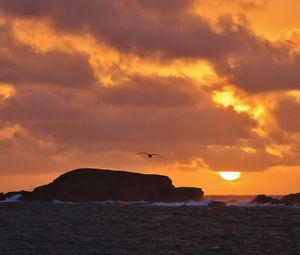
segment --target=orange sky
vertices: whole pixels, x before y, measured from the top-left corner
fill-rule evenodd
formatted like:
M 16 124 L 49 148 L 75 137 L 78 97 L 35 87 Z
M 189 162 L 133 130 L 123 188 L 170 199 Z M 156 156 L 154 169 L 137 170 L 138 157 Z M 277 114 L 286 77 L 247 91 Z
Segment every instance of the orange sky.
M 193 186 L 202 187 L 206 194 L 285 194 L 299 191 L 300 171 L 300 75 L 300 19 L 298 13 L 300 3 L 296 0 L 214 0 L 210 1 L 194 0 L 166 0 L 161 2 L 148 0 L 78 1 L 54 0 L 45 1 L 31 0 L 26 4 L 20 0 L 0 0 L 0 113 L 0 191 L 30 189 L 49 182 L 63 172 L 74 168 L 85 167 L 107 168 L 168 175 L 176 186 Z M 218 171 L 242 171 L 240 179 L 231 183 L 219 178 Z M 148 160 L 138 155 L 137 151 L 151 151 L 163 154 L 167 158 Z

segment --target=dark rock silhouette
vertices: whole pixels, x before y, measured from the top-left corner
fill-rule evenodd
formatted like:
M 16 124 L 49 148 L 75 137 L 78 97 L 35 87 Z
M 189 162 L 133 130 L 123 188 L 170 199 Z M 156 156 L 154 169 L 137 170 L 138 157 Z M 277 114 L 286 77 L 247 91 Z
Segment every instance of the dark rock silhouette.
M 285 196 L 280 199 L 275 199 L 269 196 L 264 195 L 264 194 L 256 196 L 251 202 L 252 203 L 257 203 L 262 204 L 266 203 L 275 204 L 294 205 L 300 205 L 300 193 L 295 193 L 297 194 L 290 194 Z
M 195 200 L 195 201 L 203 199 L 203 191 L 199 188 L 190 188 L 186 187 L 178 188 L 174 187 L 170 178 L 166 176 L 144 174 L 121 171 L 104 170 L 94 169 L 78 169 L 66 173 L 60 176 L 49 184 L 35 188 L 32 192 L 24 193 L 21 199 L 24 201 L 54 201 L 52 200 L 79 202 L 86 202 L 112 200 L 117 201 L 148 201 L 171 202 L 175 202 Z
M 280 204 L 281 202 L 277 199 L 275 199 L 269 196 L 263 195 L 265 194 L 261 194 L 257 196 L 251 201 L 251 203 L 266 204 L 264 203 L 276 204 Z
M 280 201 L 286 204 L 300 205 L 300 193 L 296 193 L 294 194 L 290 194 L 283 197 L 282 198 Z

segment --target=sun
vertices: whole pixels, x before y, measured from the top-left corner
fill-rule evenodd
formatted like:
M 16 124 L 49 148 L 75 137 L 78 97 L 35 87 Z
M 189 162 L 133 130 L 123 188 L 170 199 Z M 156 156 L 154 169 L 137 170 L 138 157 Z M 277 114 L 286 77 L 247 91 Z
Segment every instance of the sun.
M 239 179 L 241 172 L 219 172 L 219 175 L 225 180 L 229 181 L 233 181 Z

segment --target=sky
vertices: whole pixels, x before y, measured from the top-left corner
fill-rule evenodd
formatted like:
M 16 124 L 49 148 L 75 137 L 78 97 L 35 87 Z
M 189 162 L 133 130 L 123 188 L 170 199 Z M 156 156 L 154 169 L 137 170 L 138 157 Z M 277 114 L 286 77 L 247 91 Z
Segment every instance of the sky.
M 145 0 L 27 0 L 0 0 L 0 191 L 28 190 L 51 181 L 63 172 L 80 167 L 91 167 L 168 175 L 176 186 L 190 186 L 201 187 L 206 194 L 286 194 L 300 191 L 300 19 L 298 13 L 300 2 L 296 0 L 165 0 L 161 1 Z M 241 178 L 233 182 L 222 180 L 219 175 L 220 171 L 241 171 Z M 166 158 L 148 158 L 135 153 L 146 151 L 162 154 Z

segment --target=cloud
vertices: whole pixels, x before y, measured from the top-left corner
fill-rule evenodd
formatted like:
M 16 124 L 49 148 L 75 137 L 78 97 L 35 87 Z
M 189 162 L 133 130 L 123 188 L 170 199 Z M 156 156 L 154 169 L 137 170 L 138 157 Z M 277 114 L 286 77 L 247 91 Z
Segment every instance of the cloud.
M 277 120 L 280 127 L 284 130 L 289 132 L 290 133 L 300 133 L 300 122 L 299 118 L 300 114 L 300 103 L 297 99 L 290 96 L 291 97 L 285 97 L 279 101 L 277 106 L 275 110 L 274 109 L 275 116 Z
M 152 107 L 156 108 L 163 107 L 190 107 L 203 104 L 203 99 L 205 99 L 205 104 L 207 104 L 209 99 L 207 95 L 203 92 L 203 88 L 201 88 L 192 80 L 185 78 L 167 77 L 153 76 L 155 75 L 147 77 L 137 76 L 128 77 L 127 81 L 119 82 L 113 86 L 103 87 L 99 89 L 99 100 L 108 104 L 116 106 L 123 106 Z
M 21 0 L 16 0 L 10 1 L 0 0 L 0 9 L 4 12 L 17 17 L 40 19 L 50 19 L 57 29 L 73 33 L 82 33 L 86 32 L 91 33 L 94 37 L 111 45 L 120 51 L 127 52 L 133 52 L 142 56 L 156 54 L 160 54 L 170 58 L 203 58 L 212 59 L 224 57 L 231 53 L 240 49 L 244 46 L 244 42 L 252 38 L 247 28 L 234 23 L 232 19 L 221 20 L 218 25 L 221 32 L 216 30 L 210 23 L 203 18 L 189 11 L 192 7 L 193 1 L 172 1 L 172 4 L 167 5 L 167 2 L 161 3 L 150 1 L 137 1 L 125 2 L 121 0 L 113 1 L 102 1 L 92 0 L 84 3 L 79 0 L 72 1 L 72 5 L 67 1 L 62 0 L 44 1 L 31 0 L 30 4 L 26 4 Z
M 264 148 L 258 148 L 253 152 L 246 151 L 239 146 L 211 146 L 207 147 L 203 147 L 200 153 L 203 158 L 205 163 L 212 169 L 219 171 L 263 171 L 268 169 L 272 166 L 280 165 L 283 164 L 283 160 L 276 156 L 268 153 Z
M 299 89 L 300 87 L 300 76 L 297 74 L 300 67 L 300 55 L 294 52 L 292 46 L 287 44 L 277 46 L 266 41 L 262 41 L 247 53 L 242 54 L 232 57 L 231 61 L 226 62 L 220 62 L 215 64 L 217 71 L 222 75 L 228 78 L 229 82 L 247 91 L 256 93 L 259 92 L 264 92 L 280 90 Z
M 65 150 L 60 146 L 35 138 L 29 134 L 26 130 L 21 129 L 14 134 L 13 138 L 9 139 L 0 140 L 0 155 L 1 165 L 0 174 L 1 176 L 6 175 L 29 174 L 44 174 L 48 172 L 54 172 L 65 168 L 66 170 L 69 165 L 68 159 L 65 155 Z M 63 160 L 65 156 L 66 160 Z
M 198 3 L 201 6 L 205 7 L 209 6 L 218 7 L 216 6 L 223 7 L 231 7 L 235 6 L 245 11 L 248 11 L 254 9 L 259 9 L 264 8 L 268 5 L 269 1 L 270 0 L 212 0 L 208 2 L 207 1 L 199 0 L 194 2 Z
M 139 78 L 133 79 L 133 86 L 130 92 L 129 104 L 126 100 L 126 92 L 123 100 L 119 95 L 119 87 L 113 87 L 109 89 L 112 95 L 117 94 L 117 98 L 108 96 L 104 102 L 97 96 L 97 90 L 90 92 L 90 96 L 86 97 L 79 95 L 75 92 L 71 95 L 66 96 L 60 91 L 50 92 L 45 90 L 35 91 L 21 91 L 2 107 L 2 118 L 11 122 L 19 123 L 35 134 L 50 136 L 57 142 L 69 143 L 80 147 L 80 143 L 92 144 L 97 143 L 101 149 L 101 143 L 109 143 L 116 148 L 118 143 L 138 144 L 173 143 L 183 142 L 192 143 L 220 143 L 228 144 L 235 143 L 239 138 L 248 136 L 251 128 L 257 124 L 245 114 L 240 114 L 231 109 L 225 109 L 217 108 L 209 101 L 199 93 L 198 99 L 201 103 L 199 105 L 191 103 L 186 104 L 186 94 L 177 95 L 177 105 L 174 101 L 168 102 L 168 94 L 174 93 L 174 88 L 162 88 L 165 84 L 159 84 L 157 78 L 156 85 L 151 87 L 153 96 L 146 103 L 139 99 L 147 96 L 147 89 L 143 90 L 143 95 L 136 84 L 136 80 L 143 79 Z M 178 83 L 183 80 L 173 80 L 161 79 L 161 81 L 171 84 Z M 160 97 L 162 89 L 166 94 Z M 145 83 L 154 82 L 144 79 Z M 223 125 L 216 125 L 219 121 Z M 193 102 L 196 98 L 191 97 Z M 119 96 L 123 102 L 118 100 Z M 159 95 L 156 99 L 155 94 Z
M 92 0 L 88 1 L 44 0 L 0 0 L 0 9 L 8 24 L 0 26 L 0 83 L 8 83 L 14 92 L 0 103 L 0 134 L 5 134 L 0 142 L 5 168 L 10 162 L 3 157 L 12 160 L 14 153 L 20 162 L 13 162 L 12 171 L 28 171 L 30 160 L 38 162 L 34 169 L 42 166 L 42 162 L 49 158 L 49 167 L 57 168 L 83 162 L 92 162 L 96 165 L 102 162 L 113 165 L 138 165 L 135 152 L 143 150 L 157 151 L 168 156 L 159 166 L 171 168 L 176 165 L 199 167 L 194 162 L 200 162 L 215 170 L 261 171 L 277 165 L 300 164 L 295 155 L 300 151 L 296 137 L 285 139 L 300 132 L 300 125 L 297 121 L 299 101 L 288 99 L 281 100 L 273 112 L 261 102 L 257 103 L 263 96 L 255 98 L 255 93 L 264 93 L 276 90 L 299 89 L 300 79 L 298 73 L 300 58 L 291 42 L 272 42 L 255 34 L 244 17 L 239 20 L 229 15 L 221 16 L 213 23 L 192 10 L 195 1 L 168 0 L 164 1 L 137 0 L 131 1 L 110 1 Z M 37 47 L 22 44 L 21 37 L 17 40 L 9 24 L 17 20 L 22 23 L 23 19 L 49 23 L 57 31 L 50 36 L 77 34 L 88 36 L 92 43 L 87 47 L 99 47 L 104 44 L 108 49 L 114 49 L 114 63 L 105 68 L 110 55 L 103 56 L 97 51 L 97 58 L 92 56 L 94 50 L 85 50 L 86 45 L 73 47 L 46 47 L 42 50 Z M 192 63 L 203 60 L 213 67 L 218 76 L 216 84 L 201 84 L 175 71 L 177 64 Z M 243 89 L 243 97 L 239 89 L 234 90 L 239 99 L 228 104 L 216 103 L 212 100 L 213 92 L 228 85 Z M 233 1 L 242 9 L 261 8 L 263 2 L 249 1 Z M 160 62 L 151 66 L 147 76 L 142 71 L 132 70 L 143 64 L 143 60 Z M 105 86 L 95 78 L 94 72 L 100 77 L 103 71 L 114 81 Z M 272 121 L 277 120 L 279 127 L 270 128 L 265 122 Z M 164 73 L 156 70 L 165 64 L 170 70 Z M 262 116 L 267 119 L 261 121 L 259 109 L 271 112 Z M 265 130 L 265 136 L 258 135 L 255 131 L 258 127 Z M 131 59 L 139 59 L 134 67 L 128 67 Z M 201 73 L 204 69 L 192 70 L 193 74 Z M 271 94 L 274 103 L 279 98 Z M 250 100 L 243 100 L 252 92 Z M 243 104 L 254 99 L 255 103 Z M 243 107 L 235 107 L 238 102 Z M 70 41 L 77 38 L 69 37 Z
M 205 59 L 210 61 L 220 76 L 226 77 L 230 83 L 250 92 L 262 92 L 267 91 L 299 88 L 300 81 L 297 72 L 299 68 L 300 58 L 288 40 L 280 44 L 268 40 L 255 34 L 251 29 L 245 17 L 237 21 L 229 15 L 219 17 L 218 21 L 213 24 L 199 14 L 192 12 L 195 1 L 165 1 L 161 2 L 144 0 L 125 2 L 121 0 L 111 1 L 92 0 L 84 3 L 80 0 L 69 1 L 63 0 L 32 0 L 28 3 L 21 0 L 0 0 L 0 7 L 1 11 L 16 18 L 24 18 L 33 19 L 37 21 L 44 20 L 50 21 L 58 31 L 79 34 L 90 33 L 98 40 L 106 43 L 121 52 L 137 54 L 141 57 L 146 57 L 159 55 L 168 59 L 184 58 Z M 57 53 L 51 53 L 43 58 L 48 59 L 50 65 L 56 65 L 56 58 L 65 59 L 66 63 L 61 70 L 78 69 L 86 73 L 86 77 L 90 76 L 88 69 L 84 69 L 80 56 L 61 56 Z M 234 5 L 244 8 L 260 8 L 266 5 L 266 1 L 234 1 Z M 61 81 L 63 74 L 49 75 L 55 81 Z M 69 58 L 77 58 L 77 65 L 71 66 Z M 50 69 L 36 71 L 52 74 Z M 79 79 L 75 79 L 70 82 L 84 83 Z M 30 77 L 30 73 L 25 73 Z
M 4 104 L 0 107 L 1 111 L 1 118 L 6 121 L 13 122 L 18 122 L 23 123 L 34 122 L 38 121 L 45 122 L 74 119 L 79 119 L 83 117 L 83 114 L 81 110 L 80 106 L 73 106 L 73 109 L 69 104 L 71 100 L 69 95 L 65 92 L 57 91 L 52 91 L 48 89 L 36 89 L 35 87 L 34 91 L 26 89 L 19 89 L 17 95 L 11 98 Z
M 1 121 L 22 127 L 32 138 L 38 149 L 41 143 L 51 144 L 49 153 L 54 157 L 53 146 L 60 149 L 59 153 L 67 153 L 74 150 L 83 154 L 104 154 L 118 152 L 122 154 L 124 162 L 133 164 L 136 159 L 129 160 L 123 155 L 129 155 L 142 150 L 159 151 L 169 156 L 163 164 L 181 161 L 191 160 L 195 157 L 199 157 L 199 147 L 215 144 L 221 146 L 238 144 L 241 139 L 246 139 L 252 136 L 251 129 L 257 125 L 248 115 L 235 112 L 232 108 L 217 108 L 208 97 L 188 79 L 175 78 L 133 77 L 124 84 L 107 88 L 91 89 L 82 94 L 74 90 L 63 90 L 56 88 L 49 90 L 42 87 L 40 89 L 30 90 L 23 88 L 19 89 L 17 94 L 1 106 Z M 20 142 L 20 136 L 14 136 L 10 139 L 12 144 L 17 144 L 13 140 L 18 139 L 18 146 L 25 149 L 27 142 Z M 109 90 L 109 95 L 103 100 L 103 91 Z M 33 154 L 28 157 L 35 158 Z M 44 148 L 46 154 L 48 148 Z
M 96 82 L 96 79 L 92 69 L 88 61 L 88 57 L 80 53 L 76 52 L 69 53 L 57 50 L 49 51 L 44 53 L 35 51 L 35 50 L 16 41 L 11 34 L 10 26 L 4 25 L 0 27 L 1 34 L 0 39 L 0 50 L 1 54 L 0 65 L 0 82 L 22 85 L 43 85 L 60 86 L 66 88 L 80 88 L 91 85 Z

